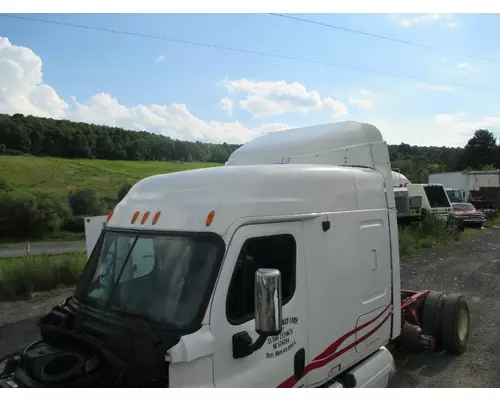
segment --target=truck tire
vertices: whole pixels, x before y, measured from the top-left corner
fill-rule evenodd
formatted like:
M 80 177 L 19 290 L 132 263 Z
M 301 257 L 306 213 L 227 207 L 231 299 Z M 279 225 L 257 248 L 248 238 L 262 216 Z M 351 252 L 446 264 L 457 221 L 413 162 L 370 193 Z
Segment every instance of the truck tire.
M 422 313 L 422 329 L 424 334 L 433 336 L 435 343 L 435 350 L 440 351 L 442 348 L 442 342 L 441 338 L 442 334 L 441 319 L 441 312 L 444 300 L 446 296 L 443 292 L 433 291 L 424 299 Z
M 466 350 L 468 340 L 470 333 L 470 312 L 468 304 L 465 297 L 462 295 L 454 294 L 445 297 L 441 312 L 440 319 L 442 343 L 445 350 L 450 353 L 460 355 Z

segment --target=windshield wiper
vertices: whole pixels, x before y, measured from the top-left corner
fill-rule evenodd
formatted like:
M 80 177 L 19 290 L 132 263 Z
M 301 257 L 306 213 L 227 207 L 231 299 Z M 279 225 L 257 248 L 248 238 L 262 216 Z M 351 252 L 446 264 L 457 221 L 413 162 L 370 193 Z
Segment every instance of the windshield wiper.
M 137 313 L 130 312 L 118 309 L 109 309 L 109 308 L 105 311 L 119 316 L 131 317 L 129 318 L 139 319 L 142 323 L 142 325 L 148 333 L 150 337 L 153 341 L 154 346 L 156 347 L 160 345 L 162 341 L 155 334 L 151 328 L 149 324 L 149 319 L 141 314 Z
M 109 306 L 111 303 L 113 299 L 113 297 L 120 281 L 121 277 L 130 257 L 132 252 L 139 237 L 137 236 L 136 236 L 124 260 L 123 264 L 117 277 L 113 287 L 112 288 L 110 295 L 105 308 L 109 308 Z

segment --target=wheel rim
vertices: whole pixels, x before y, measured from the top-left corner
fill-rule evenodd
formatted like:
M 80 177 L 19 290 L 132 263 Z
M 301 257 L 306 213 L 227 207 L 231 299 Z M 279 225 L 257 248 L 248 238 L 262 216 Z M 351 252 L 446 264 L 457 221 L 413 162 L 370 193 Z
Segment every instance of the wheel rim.
M 468 325 L 469 325 L 468 321 L 468 317 L 466 309 L 462 308 L 460 311 L 458 321 L 458 332 L 459 340 L 463 342 L 466 338 L 468 331 Z

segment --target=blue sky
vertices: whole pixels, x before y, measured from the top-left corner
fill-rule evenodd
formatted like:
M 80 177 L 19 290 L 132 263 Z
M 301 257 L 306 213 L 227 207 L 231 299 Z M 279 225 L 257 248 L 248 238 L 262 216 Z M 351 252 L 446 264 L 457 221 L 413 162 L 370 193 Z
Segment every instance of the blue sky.
M 245 142 L 270 130 L 352 119 L 376 124 L 390 143 L 403 142 L 422 145 L 463 145 L 477 128 L 489 128 L 497 134 L 500 130 L 500 49 L 498 42 L 500 15 L 439 14 L 378 15 L 358 14 L 294 15 L 299 17 L 432 46 L 422 48 L 263 14 L 225 15 L 139 15 L 79 14 L 23 15 L 32 17 L 148 34 L 303 58 L 386 72 L 388 75 L 279 59 L 157 40 L 0 17 L 0 86 L 0 112 L 33 114 L 147 130 L 189 140 Z M 400 78 L 395 75 L 422 77 L 424 82 Z M 495 63 L 469 57 L 470 54 L 499 61 Z M 461 85 L 480 87 L 472 90 Z

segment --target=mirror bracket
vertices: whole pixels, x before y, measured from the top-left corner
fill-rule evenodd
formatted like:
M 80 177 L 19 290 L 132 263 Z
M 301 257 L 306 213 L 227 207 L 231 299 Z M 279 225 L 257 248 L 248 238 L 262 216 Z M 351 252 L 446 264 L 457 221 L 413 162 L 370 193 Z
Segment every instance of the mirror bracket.
M 233 358 L 235 359 L 244 358 L 250 355 L 254 352 L 262 348 L 266 341 L 268 335 L 260 335 L 254 343 L 251 337 L 247 332 L 243 331 L 233 335 L 232 341 L 233 347 Z

